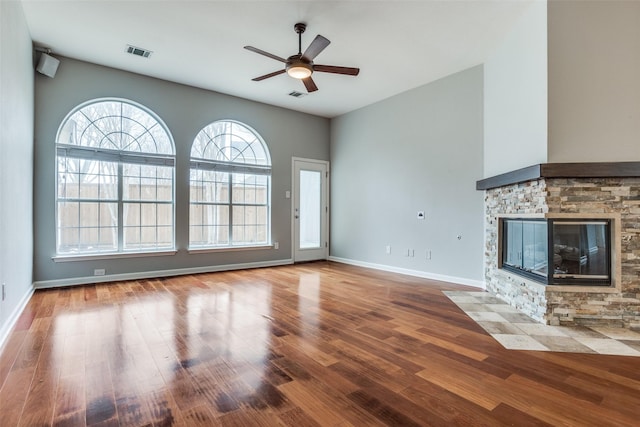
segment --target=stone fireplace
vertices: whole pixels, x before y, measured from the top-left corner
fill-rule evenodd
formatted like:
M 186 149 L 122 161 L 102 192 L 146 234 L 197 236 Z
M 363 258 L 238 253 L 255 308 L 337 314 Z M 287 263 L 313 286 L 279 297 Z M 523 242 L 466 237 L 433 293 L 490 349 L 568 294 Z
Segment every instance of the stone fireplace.
M 625 162 L 621 163 L 557 164 L 540 164 L 476 182 L 478 190 L 485 190 L 485 280 L 487 291 L 502 299 L 540 322 L 555 325 L 613 326 L 640 329 L 640 162 Z M 609 276 L 606 280 L 583 280 L 582 274 L 567 273 L 571 267 L 583 272 L 579 267 L 588 265 L 589 255 L 584 249 L 571 255 L 566 248 L 576 249 L 573 243 L 556 242 L 547 246 L 551 252 L 558 251 L 554 260 L 553 253 L 545 252 L 546 260 L 537 254 L 537 261 L 524 261 L 521 268 L 511 268 L 503 250 L 504 221 L 513 219 L 527 223 L 537 220 L 541 223 L 608 224 L 606 236 L 593 236 L 599 243 L 590 243 L 593 254 L 603 246 L 604 237 L 608 247 Z M 543 272 L 549 266 L 557 269 L 560 280 L 542 280 L 530 271 L 534 267 Z M 570 262 L 562 263 L 562 255 L 578 266 L 572 267 Z

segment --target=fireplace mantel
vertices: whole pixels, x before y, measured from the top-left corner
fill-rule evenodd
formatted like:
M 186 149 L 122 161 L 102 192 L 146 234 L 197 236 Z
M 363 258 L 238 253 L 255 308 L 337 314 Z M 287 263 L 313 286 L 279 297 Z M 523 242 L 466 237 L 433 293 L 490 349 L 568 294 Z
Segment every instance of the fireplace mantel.
M 640 162 L 596 162 L 592 163 L 548 163 L 538 164 L 523 168 L 480 180 L 476 182 L 476 190 L 486 190 L 543 178 L 610 178 L 633 177 L 640 177 Z

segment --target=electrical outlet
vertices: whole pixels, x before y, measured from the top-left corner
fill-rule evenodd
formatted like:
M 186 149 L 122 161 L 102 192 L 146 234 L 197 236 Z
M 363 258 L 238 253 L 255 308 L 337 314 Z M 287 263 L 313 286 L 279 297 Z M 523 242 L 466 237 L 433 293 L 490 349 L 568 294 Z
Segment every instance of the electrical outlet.
M 391 247 L 392 246 L 388 245 L 386 247 L 386 254 L 391 254 Z
M 104 276 L 106 273 L 105 269 L 94 269 L 94 276 Z
M 273 245 L 274 249 L 277 249 L 275 250 L 279 249 L 279 242 L 275 241 Z
M 425 213 L 424 211 L 418 211 L 417 214 L 417 219 L 422 220 L 424 220 L 426 218 Z
M 431 260 L 431 250 L 427 250 L 426 253 L 426 258 L 427 260 Z

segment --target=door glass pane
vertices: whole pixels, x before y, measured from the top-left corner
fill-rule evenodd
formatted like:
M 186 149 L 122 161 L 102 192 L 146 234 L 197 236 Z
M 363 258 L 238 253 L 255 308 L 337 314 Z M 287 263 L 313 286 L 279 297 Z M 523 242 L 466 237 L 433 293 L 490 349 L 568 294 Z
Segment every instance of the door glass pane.
M 317 171 L 300 170 L 300 191 L 299 234 L 300 239 L 299 244 L 299 248 L 317 248 L 321 247 L 321 172 Z

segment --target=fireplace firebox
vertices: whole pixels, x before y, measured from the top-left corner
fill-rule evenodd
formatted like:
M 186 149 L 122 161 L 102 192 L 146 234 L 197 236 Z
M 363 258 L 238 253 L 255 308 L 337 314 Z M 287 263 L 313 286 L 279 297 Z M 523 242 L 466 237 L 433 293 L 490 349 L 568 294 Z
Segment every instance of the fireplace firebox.
M 609 219 L 565 219 L 501 218 L 501 268 L 547 285 L 580 285 L 611 286 L 611 223 Z

